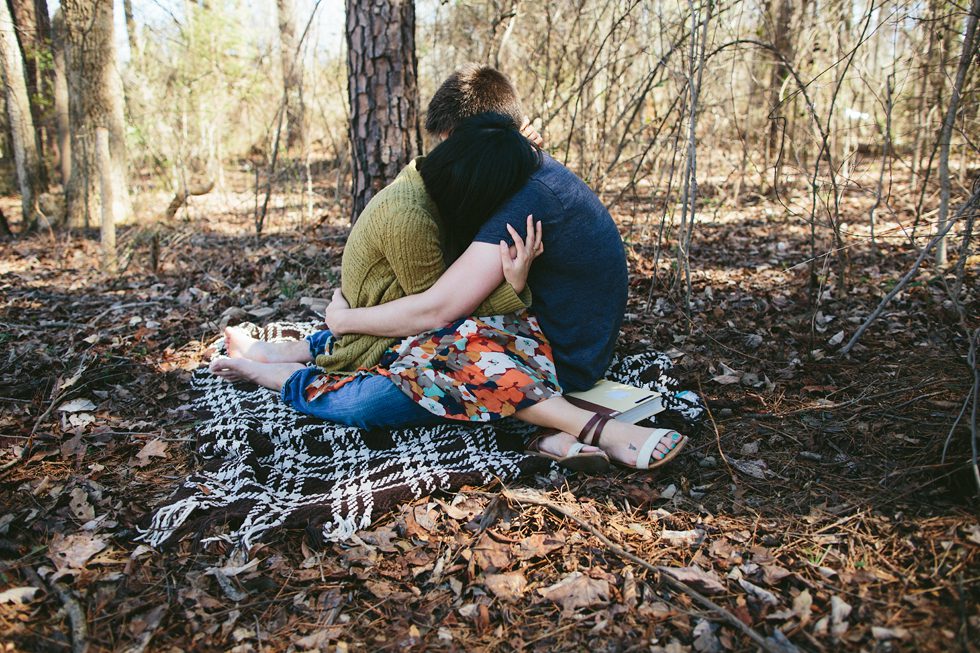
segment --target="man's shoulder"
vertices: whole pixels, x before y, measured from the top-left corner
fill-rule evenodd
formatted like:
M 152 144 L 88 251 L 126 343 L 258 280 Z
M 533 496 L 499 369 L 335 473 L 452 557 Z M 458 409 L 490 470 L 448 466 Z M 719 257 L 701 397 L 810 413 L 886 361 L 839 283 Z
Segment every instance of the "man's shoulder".
M 543 152 L 542 165 L 531 175 L 531 180 L 548 187 L 555 186 L 572 180 L 579 183 L 584 183 L 577 175 L 561 163 L 548 154 Z
M 552 198 L 564 205 L 571 201 L 584 191 L 592 192 L 584 181 L 568 168 L 546 153 L 543 157 L 542 164 L 531 176 L 528 182 L 518 194 L 528 198 L 539 199 L 543 197 Z

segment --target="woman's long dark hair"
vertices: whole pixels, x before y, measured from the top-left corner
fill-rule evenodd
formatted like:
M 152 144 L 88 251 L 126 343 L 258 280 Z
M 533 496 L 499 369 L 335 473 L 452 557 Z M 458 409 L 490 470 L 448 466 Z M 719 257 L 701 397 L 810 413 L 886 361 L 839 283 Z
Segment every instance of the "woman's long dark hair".
M 511 117 L 490 112 L 476 115 L 460 123 L 448 138 L 432 150 L 423 160 L 419 169 L 427 190 L 439 209 L 444 254 L 448 264 L 457 258 L 471 243 L 482 225 L 515 193 L 525 184 L 532 173 L 541 165 L 542 157 L 540 150 L 520 134 Z

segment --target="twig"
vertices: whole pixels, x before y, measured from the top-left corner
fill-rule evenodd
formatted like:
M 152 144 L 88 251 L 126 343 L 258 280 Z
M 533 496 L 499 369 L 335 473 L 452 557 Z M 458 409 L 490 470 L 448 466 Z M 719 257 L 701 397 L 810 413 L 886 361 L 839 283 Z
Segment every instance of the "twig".
M 728 471 L 731 480 L 734 485 L 738 485 L 737 477 L 726 455 L 723 451 L 720 441 L 720 432 L 714 419 L 707 401 L 703 401 L 710 422 L 715 435 L 716 444 L 718 452 Z M 698 380 L 698 386 L 699 396 L 703 399 L 705 395 L 701 386 L 700 380 Z
M 145 624 L 145 628 L 136 645 L 128 649 L 125 653 L 143 653 L 149 645 L 168 609 L 168 605 L 162 604 L 154 608 L 143 617 Z
M 26 566 L 24 570 L 31 582 L 37 585 L 50 587 L 57 595 L 63 604 L 71 625 L 72 653 L 85 653 L 88 649 L 88 634 L 85 614 L 78 602 L 67 589 L 55 581 L 47 582 L 41 579 L 35 570 Z
M 114 304 L 97 315 L 84 325 L 88 327 L 92 327 L 105 316 L 112 312 L 134 307 L 160 304 L 161 302 L 157 300 L 149 300 L 119 304 Z
M 722 620 L 747 636 L 763 650 L 772 653 L 786 653 L 785 646 L 778 646 L 741 621 L 729 611 L 709 599 L 681 581 L 672 578 L 669 574 L 670 569 L 662 566 L 656 566 L 633 554 L 616 544 L 590 524 L 562 506 L 550 501 L 539 493 L 532 490 L 513 490 L 505 489 L 501 492 L 503 497 L 518 503 L 528 503 L 548 508 L 573 521 L 596 537 L 614 553 L 633 562 L 658 575 L 668 585 L 675 590 L 685 593 L 706 609 L 717 614 Z
M 967 360 L 974 377 L 973 388 L 972 392 L 973 396 L 970 425 L 971 437 L 972 467 L 977 488 L 980 493 L 980 467 L 978 467 L 978 432 L 977 428 L 978 408 L 980 401 L 980 367 L 977 363 L 977 350 L 980 343 L 980 329 L 976 329 L 972 335 L 970 343 L 970 348 Z
M 980 198 L 980 189 L 977 189 L 960 209 L 955 217 L 946 223 L 920 252 L 912 268 L 904 275 L 896 286 L 884 297 L 876 308 L 855 333 L 844 347 L 840 350 L 840 354 L 848 354 L 867 329 L 880 315 L 893 298 L 902 290 L 917 273 L 922 263 L 928 254 L 945 236 L 956 223 Z

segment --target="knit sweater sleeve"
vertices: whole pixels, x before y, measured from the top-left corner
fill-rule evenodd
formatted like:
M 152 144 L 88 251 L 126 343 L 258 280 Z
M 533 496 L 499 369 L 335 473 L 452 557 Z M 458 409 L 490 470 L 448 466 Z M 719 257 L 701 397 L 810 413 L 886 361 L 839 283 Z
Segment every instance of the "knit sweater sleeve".
M 532 302 L 531 290 L 526 285 L 524 290 L 519 295 L 508 282 L 504 281 L 477 308 L 473 314 L 479 316 L 500 315 L 510 313 L 529 308 Z
M 446 270 L 437 230 L 432 219 L 425 211 L 403 207 L 402 213 L 397 220 L 386 220 L 381 223 L 378 236 L 397 280 L 405 295 L 417 294 L 430 288 Z M 527 308 L 531 305 L 531 292 L 527 287 L 519 294 L 505 280 L 475 310 L 475 315 L 493 315 L 511 313 Z
M 399 215 L 380 222 L 377 235 L 383 251 L 399 285 L 405 295 L 417 294 L 426 290 L 434 284 L 445 270 L 437 229 L 432 218 L 424 210 L 408 205 L 399 206 Z

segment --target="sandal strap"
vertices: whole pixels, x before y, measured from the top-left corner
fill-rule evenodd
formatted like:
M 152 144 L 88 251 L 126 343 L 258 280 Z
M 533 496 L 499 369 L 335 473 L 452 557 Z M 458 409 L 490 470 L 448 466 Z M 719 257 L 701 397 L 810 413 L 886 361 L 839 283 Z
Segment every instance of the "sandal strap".
M 612 419 L 611 416 L 595 413 L 586 424 L 581 431 L 578 437 L 579 441 L 589 445 L 597 447 L 601 437 L 601 434 L 606 424 Z
M 570 447 L 565 455 L 566 458 L 576 456 L 580 454 L 586 445 L 580 442 L 577 442 L 570 446 Z
M 552 435 L 559 433 L 560 431 L 556 429 L 544 428 L 539 430 L 527 443 L 524 450 L 540 452 L 540 448 L 539 445 L 541 440 Z
M 638 453 L 636 467 L 638 469 L 648 469 L 654 452 L 659 444 L 666 439 L 667 445 L 671 443 L 669 436 L 676 432 L 669 429 L 654 429 L 642 446 Z M 669 450 L 663 455 L 668 456 L 671 450 Z

